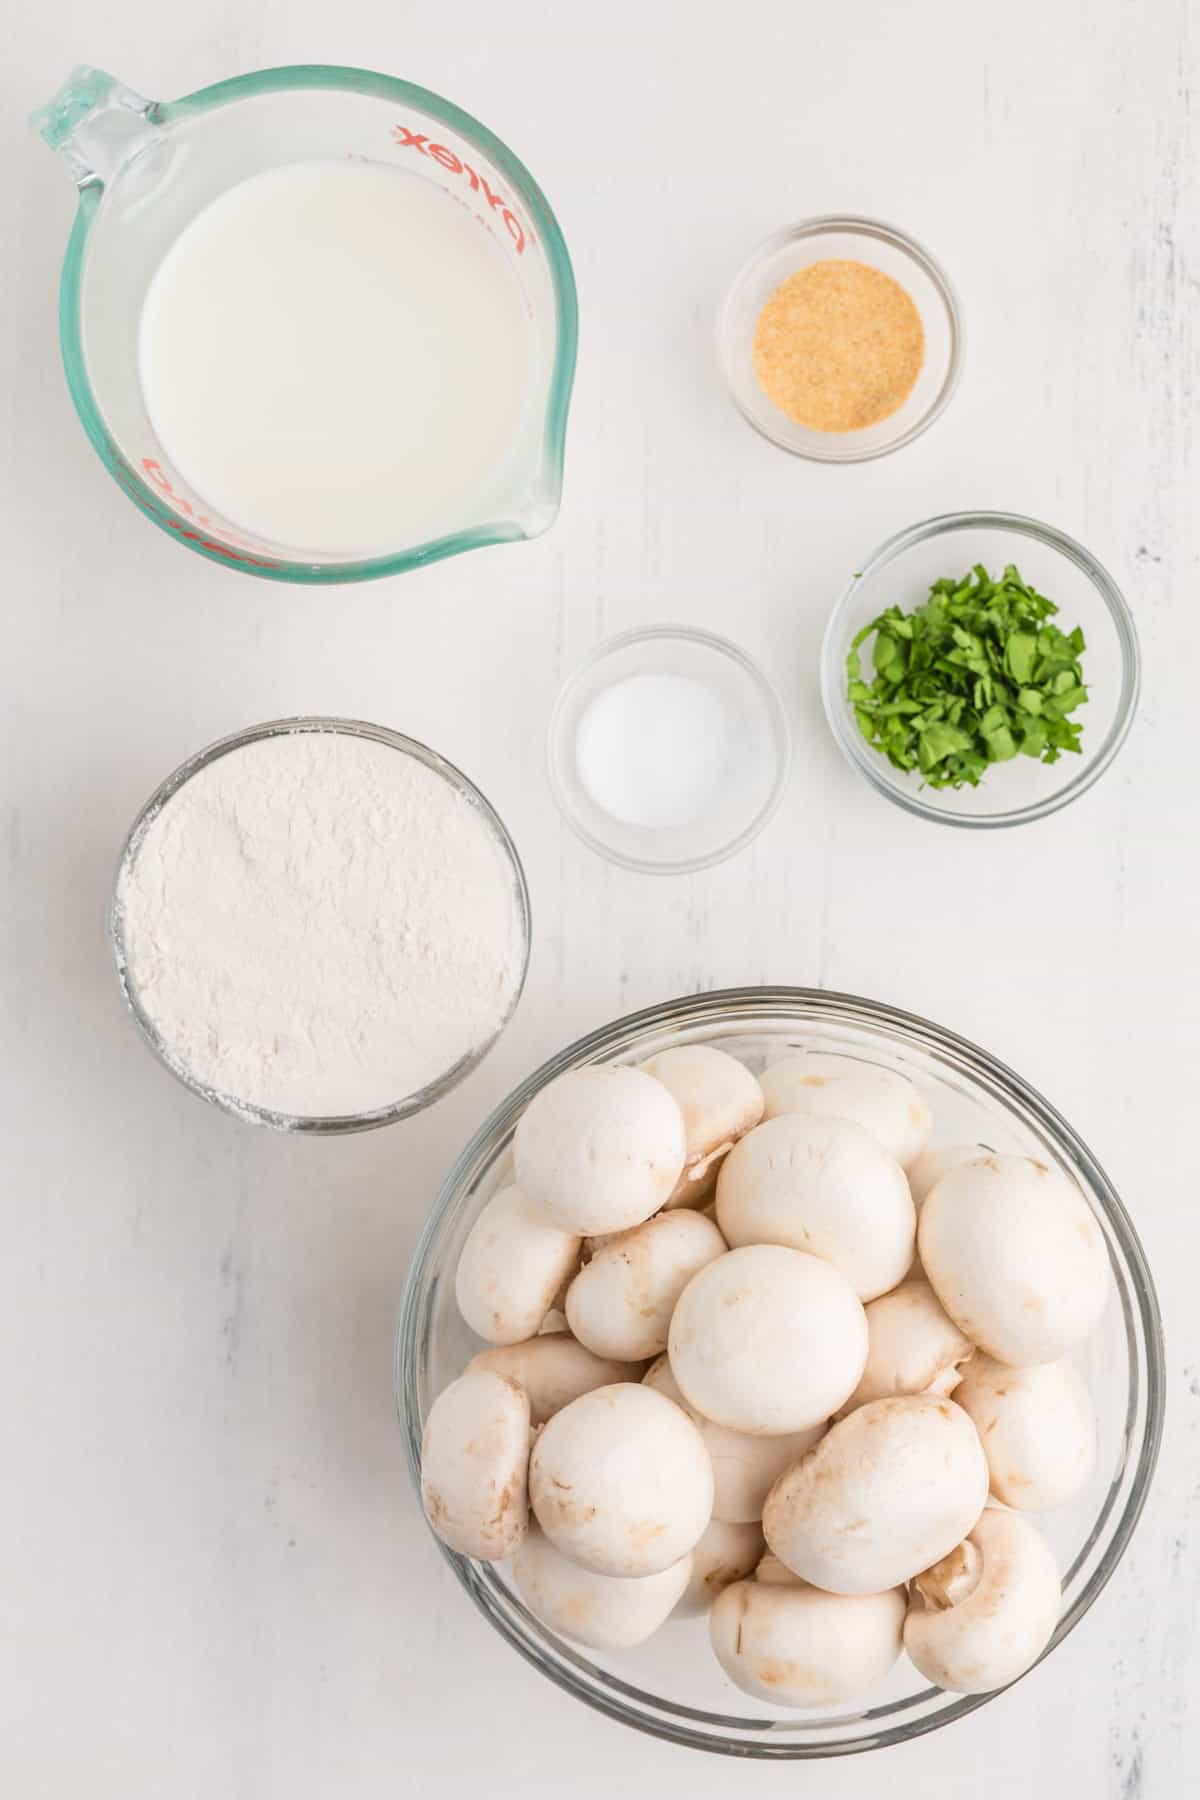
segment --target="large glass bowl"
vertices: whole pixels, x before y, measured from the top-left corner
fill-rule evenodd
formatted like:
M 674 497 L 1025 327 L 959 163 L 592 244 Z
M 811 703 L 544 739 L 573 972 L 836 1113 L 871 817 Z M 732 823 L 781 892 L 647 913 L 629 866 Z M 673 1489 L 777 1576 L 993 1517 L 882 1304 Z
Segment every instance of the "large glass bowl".
M 686 997 L 609 1024 L 561 1052 L 526 1080 L 488 1119 L 460 1157 L 435 1204 L 415 1253 L 403 1301 L 396 1361 L 397 1395 L 413 1480 L 419 1481 L 421 1434 L 430 1404 L 480 1346 L 456 1311 L 453 1277 L 464 1238 L 488 1197 L 510 1174 L 513 1127 L 533 1094 L 562 1071 L 597 1062 L 635 1062 L 680 1043 L 715 1043 L 759 1068 L 797 1046 L 853 1055 L 903 1071 L 921 1084 L 932 1102 L 939 1140 L 978 1139 L 998 1150 L 1024 1151 L 1061 1165 L 1078 1183 L 1104 1230 L 1115 1288 L 1105 1319 L 1077 1358 L 1099 1412 L 1100 1451 L 1091 1483 L 1071 1505 L 1039 1519 L 1059 1558 L 1065 1592 L 1062 1616 L 1046 1655 L 1079 1623 L 1116 1567 L 1142 1510 L 1159 1448 L 1165 1390 L 1161 1324 L 1151 1276 L 1131 1221 L 1105 1173 L 1065 1120 L 1013 1072 L 976 1047 L 934 1024 L 870 1001 L 805 989 L 757 988 Z M 711 1652 L 703 1622 L 672 1619 L 647 1645 L 615 1655 L 588 1652 L 553 1634 L 529 1613 L 511 1586 L 507 1566 L 473 1562 L 440 1546 L 469 1595 L 502 1636 L 549 1679 L 603 1713 L 666 1740 L 714 1752 L 782 1760 L 831 1756 L 887 1746 L 938 1728 L 986 1704 L 990 1696 L 960 1696 L 929 1687 L 904 1658 L 866 1705 L 796 1713 L 749 1699 L 726 1680 Z

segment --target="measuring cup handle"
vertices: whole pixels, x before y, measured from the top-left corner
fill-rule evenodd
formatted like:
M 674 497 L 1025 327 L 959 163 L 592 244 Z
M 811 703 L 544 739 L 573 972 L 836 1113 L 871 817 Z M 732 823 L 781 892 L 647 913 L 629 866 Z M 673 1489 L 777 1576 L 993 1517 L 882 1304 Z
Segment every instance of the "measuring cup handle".
M 105 71 L 80 64 L 52 98 L 30 116 L 29 123 L 62 158 L 71 177 L 79 186 L 108 183 L 131 154 L 152 135 L 157 104 L 129 89 Z

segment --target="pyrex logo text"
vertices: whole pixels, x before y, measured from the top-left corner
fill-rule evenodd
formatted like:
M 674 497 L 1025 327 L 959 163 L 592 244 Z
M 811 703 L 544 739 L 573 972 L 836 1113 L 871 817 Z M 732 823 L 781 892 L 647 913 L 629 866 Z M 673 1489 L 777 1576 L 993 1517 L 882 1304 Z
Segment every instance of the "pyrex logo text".
M 398 123 L 392 130 L 392 135 L 399 148 L 414 148 L 423 156 L 430 157 L 452 174 L 468 176 L 472 190 L 485 196 L 491 210 L 498 212 L 513 242 L 518 255 L 523 254 L 527 240 L 525 229 L 509 207 L 504 197 L 492 191 L 487 181 L 446 146 L 429 142 L 427 134 L 417 133 Z

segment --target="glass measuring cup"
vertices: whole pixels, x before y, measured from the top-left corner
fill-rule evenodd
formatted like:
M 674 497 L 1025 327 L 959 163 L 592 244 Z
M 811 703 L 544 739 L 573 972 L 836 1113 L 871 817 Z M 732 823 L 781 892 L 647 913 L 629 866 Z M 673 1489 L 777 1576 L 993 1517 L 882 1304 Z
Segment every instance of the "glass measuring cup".
M 172 102 L 147 101 L 101 70 L 81 66 L 30 122 L 62 157 L 78 189 L 78 210 L 64 262 L 60 293 L 60 340 L 69 389 L 88 437 L 116 481 L 153 521 L 199 555 L 265 578 L 310 583 L 346 582 L 399 572 L 483 545 L 538 536 L 553 522 L 559 506 L 565 429 L 576 355 L 577 311 L 572 266 L 557 222 L 538 185 L 519 160 L 478 121 L 429 90 L 371 71 L 311 64 L 239 76 Z M 297 162 L 351 158 L 407 169 L 457 198 L 498 245 L 517 281 L 528 318 L 530 367 L 513 448 L 460 521 L 427 541 L 400 543 L 384 554 L 324 556 L 255 536 L 207 504 L 173 464 L 149 417 L 138 376 L 138 343 L 142 304 L 166 250 L 199 212 L 227 190 L 256 174 Z

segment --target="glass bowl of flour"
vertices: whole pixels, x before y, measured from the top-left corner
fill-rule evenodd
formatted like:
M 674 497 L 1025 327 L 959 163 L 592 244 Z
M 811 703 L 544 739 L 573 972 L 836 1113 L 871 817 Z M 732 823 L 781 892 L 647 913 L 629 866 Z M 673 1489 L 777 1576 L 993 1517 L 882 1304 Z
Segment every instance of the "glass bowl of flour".
M 310 716 L 256 725 L 201 750 L 165 780 L 138 814 L 121 853 L 110 914 L 111 941 L 123 996 L 146 1042 L 171 1073 L 199 1096 L 241 1119 L 280 1130 L 333 1134 L 370 1128 L 410 1116 L 446 1093 L 486 1056 L 515 1010 L 525 980 L 530 940 L 529 896 L 516 848 L 491 804 L 461 772 L 428 747 L 397 732 L 358 721 Z

